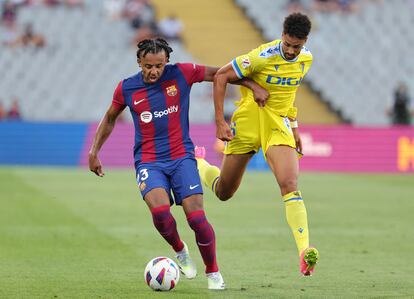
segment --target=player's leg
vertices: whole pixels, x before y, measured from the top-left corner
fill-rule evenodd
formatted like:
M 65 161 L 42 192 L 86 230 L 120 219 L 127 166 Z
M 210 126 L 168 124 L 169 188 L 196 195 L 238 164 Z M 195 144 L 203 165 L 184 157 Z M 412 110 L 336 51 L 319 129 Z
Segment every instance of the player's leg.
M 246 169 L 248 163 L 254 154 L 254 152 L 250 153 L 244 154 L 234 154 L 224 155 L 222 163 L 220 176 L 217 180 L 215 188 L 215 192 L 218 197 L 222 200 L 227 200 L 231 198 L 240 186 L 243 175 Z
M 238 188 L 247 165 L 252 156 L 258 151 L 260 146 L 258 112 L 259 109 L 256 103 L 252 101 L 252 103 L 239 106 L 232 116 L 230 127 L 234 136 L 232 140 L 226 143 L 224 153 L 224 157 L 222 162 L 221 169 L 211 165 L 200 156 L 196 150 L 196 154 L 200 175 L 204 185 L 215 193 L 219 199 L 225 201 L 231 198 Z
M 196 156 L 200 176 L 204 186 L 212 190 L 220 200 L 225 201 L 231 198 L 237 190 L 240 185 L 245 170 L 249 161 L 253 155 L 253 152 L 248 154 L 234 154 L 224 155 L 221 167 L 221 171 L 218 167 L 211 165 L 204 159 L 199 156 Z
M 197 169 L 197 165 L 195 159 L 182 159 L 180 164 L 175 170 L 171 180 L 172 187 L 175 199 L 177 205 L 182 205 L 187 218 L 187 222 L 195 234 L 195 239 L 204 263 L 206 267 L 205 271 L 208 278 L 208 285 L 209 289 L 224 289 L 224 282 L 219 271 L 216 258 L 216 246 L 214 229 L 207 219 L 204 211 L 201 184 Z M 212 279 L 212 277 L 217 279 Z
M 203 206 L 202 194 L 195 194 L 183 199 L 182 203 L 187 219 L 188 224 L 194 232 L 197 245 L 205 265 L 205 272 L 208 279 L 208 289 L 220 290 L 225 289 L 225 284 L 218 267 L 216 256 L 216 246 L 215 233 L 213 227 L 207 220 Z
M 186 215 L 188 224 L 195 233 L 196 242 L 199 248 L 202 257 L 206 267 L 205 272 L 208 273 L 215 272 L 219 271 L 216 259 L 215 240 L 215 235 L 214 230 L 210 223 L 207 220 L 203 206 L 203 200 L 201 194 L 195 194 L 183 199 L 182 204 L 184 211 Z
M 173 216 L 170 211 L 170 200 L 169 196 L 164 188 L 154 188 L 145 194 L 144 199 L 149 208 L 152 215 L 153 223 L 155 227 L 163 238 L 169 243 L 175 252 L 179 252 L 183 250 L 185 245 L 180 238 L 177 228 L 176 222 Z
M 147 164 L 144 166 L 138 166 L 137 173 L 137 182 L 143 198 L 149 208 L 152 215 L 153 223 L 155 227 L 161 235 L 173 249 L 176 253 L 182 251 L 184 247 L 184 243 L 180 238 L 177 228 L 176 222 L 170 211 L 171 197 L 169 193 L 170 188 L 170 184 L 165 174 L 157 168 Z
M 283 145 L 273 146 L 268 147 L 266 152 L 266 156 L 268 163 L 278 182 L 285 205 L 287 221 L 293 233 L 301 260 L 301 272 L 305 275 L 310 275 L 318 259 L 318 251 L 314 248 L 309 248 L 309 234 L 308 229 L 307 214 L 301 193 L 298 189 L 298 182 L 299 166 L 297 154 L 295 149 L 291 147 Z

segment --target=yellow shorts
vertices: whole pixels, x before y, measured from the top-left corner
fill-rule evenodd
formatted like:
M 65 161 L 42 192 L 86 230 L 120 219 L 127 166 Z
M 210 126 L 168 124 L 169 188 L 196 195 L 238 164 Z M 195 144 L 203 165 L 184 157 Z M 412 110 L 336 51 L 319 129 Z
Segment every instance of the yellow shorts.
M 268 148 L 273 145 L 286 145 L 295 149 L 296 145 L 290 125 L 290 122 L 288 118 L 279 115 L 266 106 L 261 108 L 253 101 L 245 103 L 238 107 L 234 113 L 231 120 L 231 126 L 234 137 L 230 142 L 227 142 L 224 150 L 224 154 L 245 154 L 253 151 L 257 153 L 261 147 L 265 155 Z

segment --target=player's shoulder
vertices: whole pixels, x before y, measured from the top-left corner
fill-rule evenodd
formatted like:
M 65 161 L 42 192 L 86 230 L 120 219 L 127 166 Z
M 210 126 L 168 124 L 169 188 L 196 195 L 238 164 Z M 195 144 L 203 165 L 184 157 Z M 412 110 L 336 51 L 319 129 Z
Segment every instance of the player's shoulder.
M 185 72 L 186 71 L 193 71 L 197 69 L 197 64 L 190 62 L 178 62 L 180 63 L 176 63 L 172 65 L 171 65 L 174 69 L 178 69 Z
M 142 73 L 140 72 L 136 74 L 135 74 L 123 79 L 119 82 L 119 85 L 121 85 L 123 90 L 139 89 L 140 88 L 144 87 L 145 85 L 142 78 Z
M 313 56 L 311 52 L 307 47 L 303 46 L 299 55 L 303 60 L 312 60 Z
M 251 53 L 259 58 L 268 58 L 281 55 L 280 44 L 281 40 L 278 39 L 261 45 L 252 51 Z

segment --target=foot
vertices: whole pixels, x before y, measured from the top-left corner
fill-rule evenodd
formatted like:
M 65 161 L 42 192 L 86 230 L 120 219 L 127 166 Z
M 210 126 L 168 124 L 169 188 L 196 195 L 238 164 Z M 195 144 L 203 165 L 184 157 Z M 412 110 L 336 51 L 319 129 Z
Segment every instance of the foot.
M 195 154 L 195 158 L 201 159 L 205 159 L 206 154 L 206 150 L 205 147 L 202 146 L 198 147 L 200 146 L 195 146 L 194 150 Z
M 208 273 L 206 274 L 208 281 L 208 289 L 213 290 L 223 290 L 225 289 L 225 285 L 224 281 L 220 272 L 211 272 L 213 273 Z
M 316 264 L 318 263 L 319 259 L 319 253 L 317 249 L 312 247 L 309 247 L 302 251 L 300 258 L 300 272 L 305 276 L 311 276 L 314 270 Z
M 181 251 L 176 253 L 176 257 L 178 261 L 178 265 L 182 274 L 188 279 L 191 279 L 197 276 L 197 271 L 195 263 L 191 259 L 187 245 L 183 241 L 184 247 Z

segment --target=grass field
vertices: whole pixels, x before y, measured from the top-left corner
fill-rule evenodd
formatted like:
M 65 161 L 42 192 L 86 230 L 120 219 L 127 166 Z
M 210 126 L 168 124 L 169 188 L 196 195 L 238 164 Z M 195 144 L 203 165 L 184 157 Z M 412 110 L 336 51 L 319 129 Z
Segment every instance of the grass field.
M 321 261 L 314 276 L 307 278 L 300 277 L 298 270 L 298 259 L 293 239 L 285 219 L 283 203 L 278 195 L 278 190 L 270 173 L 248 173 L 235 198 L 225 203 L 220 202 L 206 192 L 205 208 L 209 219 L 216 231 L 219 264 L 228 289 L 223 292 L 208 291 L 201 261 L 190 229 L 180 208 L 172 207 L 182 238 L 187 241 L 199 268 L 199 275 L 192 281 L 182 279 L 174 290 L 168 293 L 155 293 L 144 284 L 143 271 L 146 264 L 153 257 L 162 255 L 173 257 L 173 253 L 153 227 L 150 215 L 136 188 L 132 170 L 107 170 L 106 176 L 101 179 L 82 169 L 40 168 L 0 168 L 0 298 L 333 298 L 414 297 L 414 240 L 413 235 L 414 215 L 414 176 L 322 174 L 310 173 L 302 175 L 300 183 L 308 210 L 312 244 L 317 246 L 321 254 Z

